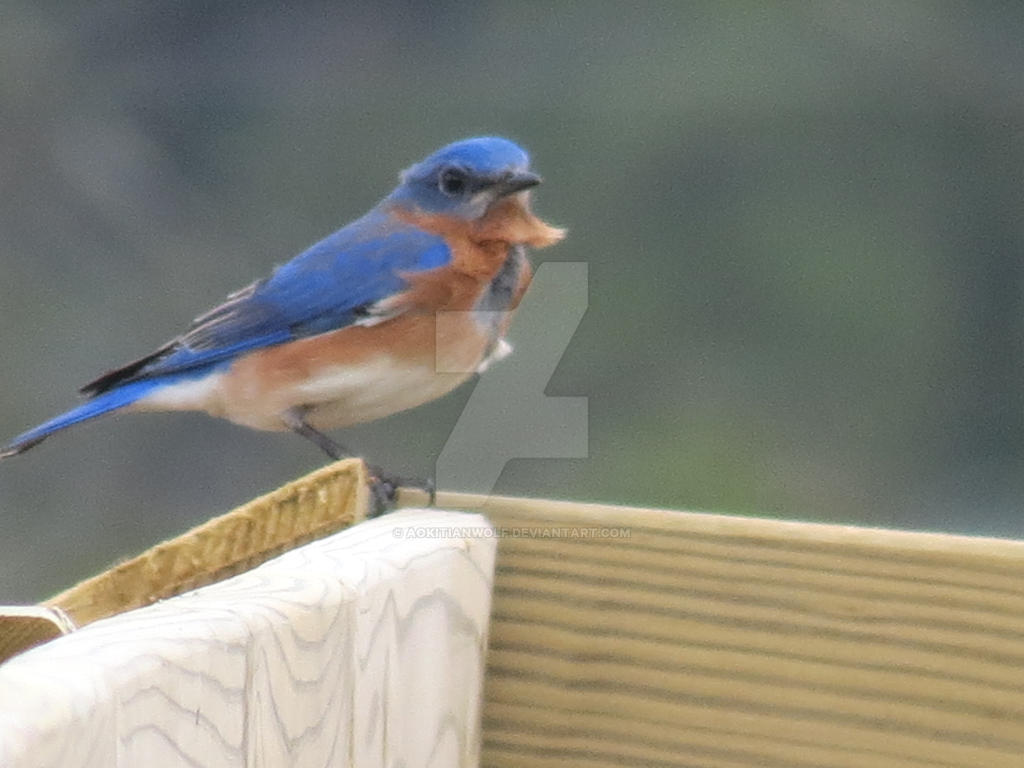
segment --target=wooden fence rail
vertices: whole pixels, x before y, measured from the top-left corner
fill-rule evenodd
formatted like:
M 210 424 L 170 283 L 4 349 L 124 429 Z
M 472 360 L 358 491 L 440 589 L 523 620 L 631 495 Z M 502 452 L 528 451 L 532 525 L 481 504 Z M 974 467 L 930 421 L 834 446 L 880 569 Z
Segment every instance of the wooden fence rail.
M 1024 542 L 521 499 L 439 494 L 438 507 L 476 513 L 406 510 L 305 545 L 235 578 L 95 623 L 0 665 L 0 766 L 426 766 L 508 768 L 647 766 L 659 768 L 998 768 L 1024 765 Z M 304 481 L 311 498 L 333 475 L 324 470 Z M 95 605 L 72 590 L 76 605 Z

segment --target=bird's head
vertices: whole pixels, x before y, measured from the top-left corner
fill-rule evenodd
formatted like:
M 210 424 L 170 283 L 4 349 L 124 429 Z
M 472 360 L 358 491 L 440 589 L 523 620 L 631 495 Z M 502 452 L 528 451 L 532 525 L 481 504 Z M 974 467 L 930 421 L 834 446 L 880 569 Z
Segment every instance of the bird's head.
M 477 137 L 449 144 L 403 172 L 400 183 L 388 198 L 388 202 L 431 214 L 438 214 L 465 220 L 478 220 L 498 201 L 538 185 L 542 179 L 529 169 L 529 156 L 522 148 L 507 139 L 496 137 Z

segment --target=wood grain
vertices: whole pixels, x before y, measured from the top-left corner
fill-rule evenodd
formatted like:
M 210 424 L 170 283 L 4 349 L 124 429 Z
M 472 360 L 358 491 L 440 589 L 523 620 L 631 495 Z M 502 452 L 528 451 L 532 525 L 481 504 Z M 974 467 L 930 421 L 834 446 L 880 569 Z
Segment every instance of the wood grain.
M 1024 546 L 1022 542 L 601 506 L 442 494 L 439 504 L 483 511 L 501 533 L 485 691 L 483 764 L 491 768 L 591 768 L 619 766 L 730 768 L 998 767 L 1024 765 Z
M 468 520 L 481 531 L 487 522 L 477 517 L 432 511 L 389 515 L 301 547 L 240 576 L 150 606 L 105 619 L 22 654 L 0 667 L 0 764 L 5 768 L 179 766 L 406 766 L 468 767 L 478 765 L 480 701 L 495 538 L 461 533 Z
M 156 546 L 47 600 L 43 605 L 60 610 L 79 626 L 219 581 L 254 567 L 287 550 L 337 531 L 364 518 L 368 500 L 365 465 L 358 459 L 347 459 L 330 464 Z M 0 634 L 5 630 L 6 618 L 0 608 Z

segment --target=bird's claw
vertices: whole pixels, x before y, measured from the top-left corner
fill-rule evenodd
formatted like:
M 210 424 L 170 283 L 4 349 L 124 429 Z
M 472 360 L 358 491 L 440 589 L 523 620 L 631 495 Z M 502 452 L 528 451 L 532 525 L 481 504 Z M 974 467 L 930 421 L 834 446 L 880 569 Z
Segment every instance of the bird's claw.
M 401 487 L 410 487 L 420 489 L 428 494 L 428 501 L 427 506 L 434 506 L 436 499 L 436 486 L 432 478 L 423 479 L 407 478 L 389 474 L 376 467 L 370 467 L 370 509 L 368 517 L 376 517 L 394 510 L 397 504 L 398 492 Z

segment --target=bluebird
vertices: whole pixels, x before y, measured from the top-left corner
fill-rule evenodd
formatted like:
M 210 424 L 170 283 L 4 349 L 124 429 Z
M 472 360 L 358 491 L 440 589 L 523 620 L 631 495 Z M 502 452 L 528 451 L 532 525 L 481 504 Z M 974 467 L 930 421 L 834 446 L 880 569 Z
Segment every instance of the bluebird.
M 532 278 L 525 248 L 549 246 L 565 235 L 530 212 L 530 190 L 541 182 L 522 147 L 502 137 L 477 137 L 449 144 L 401 173 L 399 185 L 371 210 L 247 287 L 229 295 L 223 303 L 195 319 L 184 333 L 145 356 L 106 373 L 80 388 L 87 401 L 20 435 L 0 451 L 0 459 L 21 454 L 54 433 L 99 416 L 120 411 L 200 411 L 258 430 L 290 430 L 310 440 L 334 460 L 348 453 L 323 431 L 377 419 L 443 396 L 510 350 L 504 339 L 510 318 Z

